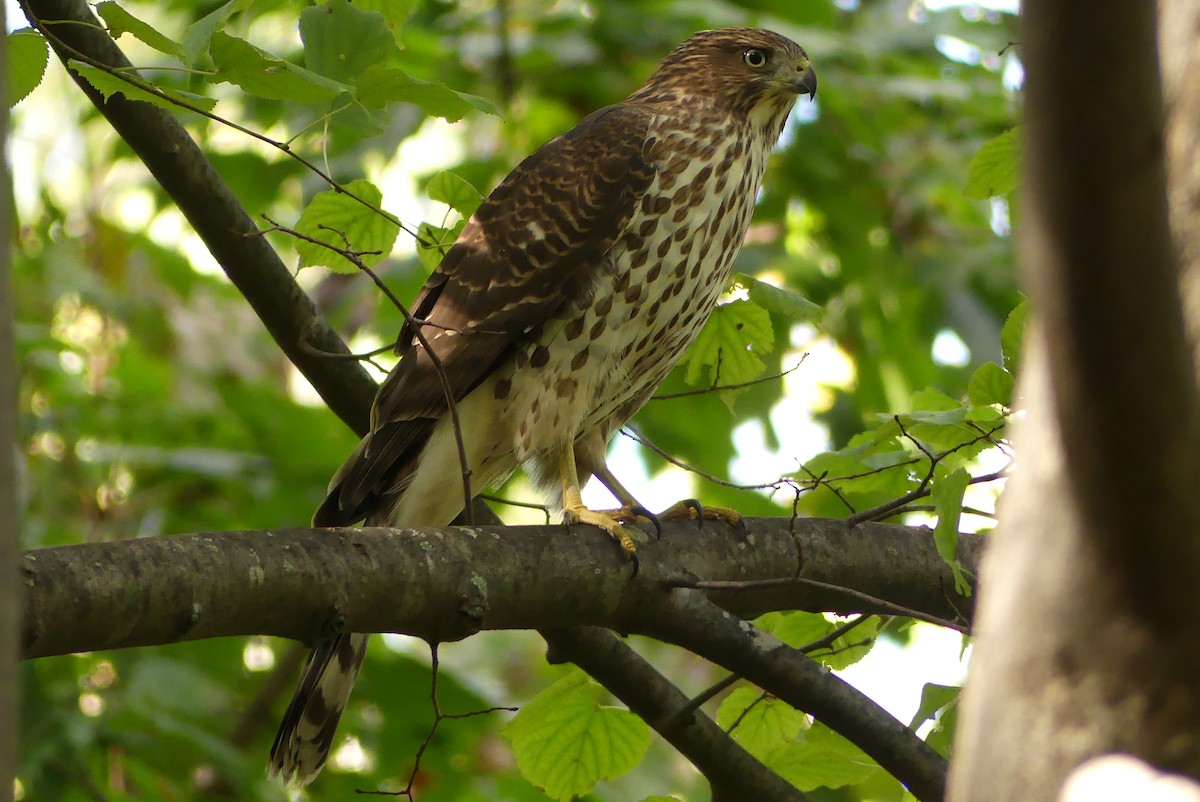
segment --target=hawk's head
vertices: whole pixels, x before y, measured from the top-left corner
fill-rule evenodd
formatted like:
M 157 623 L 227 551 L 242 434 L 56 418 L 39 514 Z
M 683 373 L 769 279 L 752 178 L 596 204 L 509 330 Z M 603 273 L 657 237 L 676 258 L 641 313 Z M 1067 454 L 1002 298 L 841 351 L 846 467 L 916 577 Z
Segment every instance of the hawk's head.
M 673 50 L 646 83 L 633 97 L 644 101 L 665 100 L 676 102 L 695 101 L 718 104 L 727 108 L 748 112 L 764 100 L 773 106 L 784 103 L 789 107 L 799 94 L 815 95 L 817 87 L 816 75 L 804 50 L 788 38 L 768 30 L 745 28 L 732 28 L 697 33 Z

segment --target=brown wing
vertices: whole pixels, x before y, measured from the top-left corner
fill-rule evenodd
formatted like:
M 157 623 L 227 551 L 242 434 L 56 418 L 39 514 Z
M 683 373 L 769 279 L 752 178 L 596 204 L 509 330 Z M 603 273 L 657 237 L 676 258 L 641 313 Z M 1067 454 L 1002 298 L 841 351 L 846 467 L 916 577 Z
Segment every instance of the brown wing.
M 585 295 L 654 176 L 648 157 L 650 113 L 637 105 L 617 105 L 598 111 L 527 158 L 483 202 L 418 295 L 411 308 L 458 401 L 491 374 L 519 339 L 526 338 L 566 303 Z M 438 418 L 449 409 L 432 357 L 419 344 L 407 323 L 397 339 L 401 359 L 378 390 L 372 413 L 372 431 L 342 468 L 313 523 L 319 526 L 347 525 L 362 519 L 380 507 L 381 497 L 398 492 Z

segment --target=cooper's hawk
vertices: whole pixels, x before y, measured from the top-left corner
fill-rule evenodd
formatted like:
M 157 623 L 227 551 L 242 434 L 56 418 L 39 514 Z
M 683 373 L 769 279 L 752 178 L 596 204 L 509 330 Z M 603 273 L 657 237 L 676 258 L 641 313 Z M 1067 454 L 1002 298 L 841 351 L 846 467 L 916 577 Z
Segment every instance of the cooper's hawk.
M 566 521 L 598 525 L 615 537 L 629 556 L 634 546 L 621 524 L 637 504 L 605 466 L 606 440 L 644 404 L 699 332 L 722 292 L 750 221 L 766 162 L 799 93 L 815 94 L 816 78 L 805 51 L 784 36 L 758 29 L 730 29 L 698 33 L 671 52 L 645 84 L 622 103 L 598 111 L 524 160 L 480 206 L 410 307 L 436 360 L 405 325 L 398 339 L 399 362 L 381 386 L 372 409 L 372 429 L 337 473 L 313 525 L 447 525 L 463 509 L 462 465 L 439 367 L 454 396 L 467 465 L 475 490 L 500 482 L 522 463 L 538 483 L 560 495 Z M 272 748 L 268 770 L 288 781 L 308 783 L 321 769 L 365 651 L 368 635 L 347 633 L 319 644 L 311 654 Z M 579 487 L 595 474 L 624 505 L 624 512 L 602 513 L 584 508 Z

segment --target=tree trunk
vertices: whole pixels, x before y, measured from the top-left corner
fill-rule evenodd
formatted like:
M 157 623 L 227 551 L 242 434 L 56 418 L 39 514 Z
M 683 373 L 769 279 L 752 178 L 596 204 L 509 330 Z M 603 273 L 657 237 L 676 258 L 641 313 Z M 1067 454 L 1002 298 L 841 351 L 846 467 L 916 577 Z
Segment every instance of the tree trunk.
M 1021 262 L 1036 321 L 1027 334 L 1020 404 L 1029 413 L 1017 428 L 1018 469 L 1003 500 L 996 541 L 984 557 L 977 621 L 977 645 L 960 721 L 949 794 L 952 800 L 1054 800 L 1078 766 L 1103 753 L 1127 752 L 1163 770 L 1200 778 L 1200 511 L 1195 502 L 1200 463 L 1200 419 L 1193 348 L 1200 330 L 1198 292 L 1179 293 L 1200 251 L 1194 199 L 1200 196 L 1200 172 L 1195 168 L 1200 80 L 1195 53 L 1197 1 L 1163 2 L 1164 62 L 1171 123 L 1164 123 L 1154 4 L 1079 1 L 1030 0 L 1024 5 L 1022 42 L 1027 73 Z M 1171 222 L 1168 226 L 1165 133 L 1170 130 Z

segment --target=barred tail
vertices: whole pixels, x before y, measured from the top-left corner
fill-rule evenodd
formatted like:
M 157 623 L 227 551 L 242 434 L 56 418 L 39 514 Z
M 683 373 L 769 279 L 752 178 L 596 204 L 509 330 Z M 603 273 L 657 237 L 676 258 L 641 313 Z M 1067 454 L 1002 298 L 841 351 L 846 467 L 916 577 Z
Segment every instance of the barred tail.
M 301 674 L 299 685 L 284 715 L 272 747 L 268 763 L 268 777 L 278 777 L 286 784 L 306 785 L 317 776 L 329 756 L 337 724 L 346 705 L 366 650 L 369 636 L 365 634 L 343 634 L 319 643 L 310 654 Z

